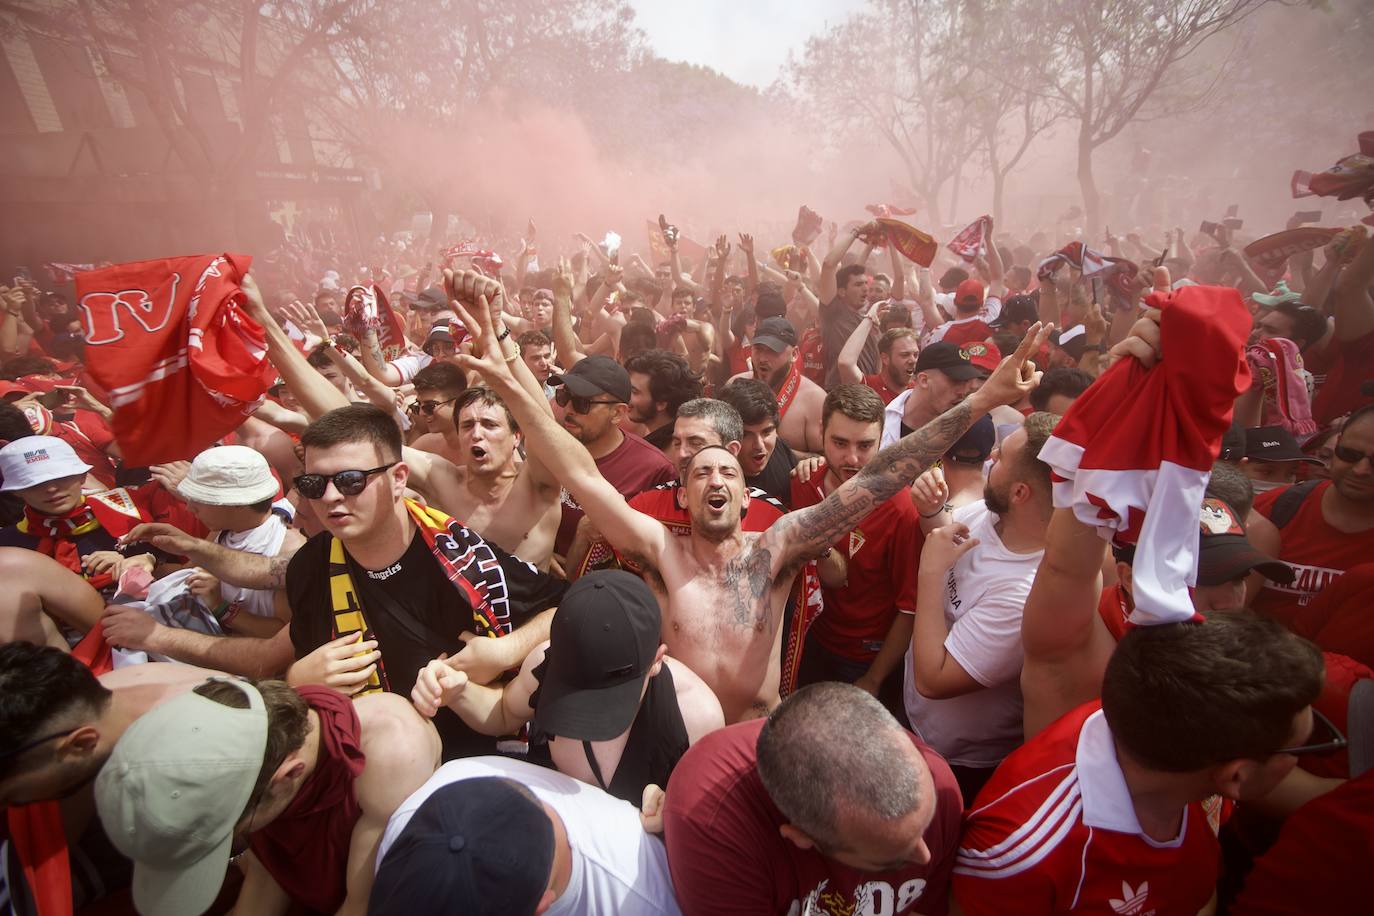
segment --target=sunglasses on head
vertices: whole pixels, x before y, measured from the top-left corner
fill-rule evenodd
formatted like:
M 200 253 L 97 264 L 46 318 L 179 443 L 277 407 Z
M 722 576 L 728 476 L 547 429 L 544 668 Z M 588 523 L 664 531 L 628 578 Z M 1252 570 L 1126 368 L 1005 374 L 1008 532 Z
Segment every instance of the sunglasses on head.
M 564 387 L 558 387 L 555 393 L 555 401 L 561 407 L 567 408 L 571 405 L 572 411 L 579 414 L 586 414 L 591 411 L 592 405 L 601 404 L 613 404 L 622 403 L 616 400 L 596 399 L 573 395 Z
M 323 497 L 331 480 L 335 487 L 342 496 L 353 496 L 362 492 L 372 475 L 388 470 L 399 462 L 392 462 L 375 468 L 366 470 L 344 470 L 331 475 L 311 474 L 297 475 L 292 482 L 303 497 L 310 499 L 319 499 Z
M 426 415 L 433 415 L 442 406 L 455 402 L 458 398 L 453 398 L 441 401 L 429 400 L 416 402 L 416 407 Z
M 1344 463 L 1357 464 L 1361 461 L 1367 458 L 1374 464 L 1374 452 L 1367 452 L 1341 445 L 1336 445 L 1332 451 L 1333 455 Z
M 1312 707 L 1313 728 L 1305 743 L 1298 746 L 1280 749 L 1274 753 L 1281 754 L 1299 755 L 1332 753 L 1347 747 L 1348 741 L 1331 720 L 1314 707 Z

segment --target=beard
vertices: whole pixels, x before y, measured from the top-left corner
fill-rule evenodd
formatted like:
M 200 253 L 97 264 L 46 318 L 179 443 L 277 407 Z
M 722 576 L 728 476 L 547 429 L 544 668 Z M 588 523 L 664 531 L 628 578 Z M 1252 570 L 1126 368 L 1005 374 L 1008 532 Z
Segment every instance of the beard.
M 1000 517 L 1010 512 L 1009 494 L 1004 492 L 998 492 L 989 480 L 985 485 L 983 498 L 989 510 Z
M 779 365 L 769 376 L 767 380 L 770 387 L 774 392 L 778 392 L 786 381 L 791 369 L 791 362 L 786 362 Z

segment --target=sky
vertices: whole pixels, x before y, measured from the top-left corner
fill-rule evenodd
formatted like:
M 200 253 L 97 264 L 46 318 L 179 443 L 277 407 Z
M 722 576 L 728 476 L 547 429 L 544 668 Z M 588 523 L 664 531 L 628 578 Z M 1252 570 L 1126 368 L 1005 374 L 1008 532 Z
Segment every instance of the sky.
M 653 51 L 666 59 L 708 66 L 741 83 L 763 88 L 773 83 L 789 51 L 800 52 L 807 38 L 844 19 L 851 12 L 866 5 L 862 0 L 673 0 L 629 0 L 636 13 L 636 24 L 643 30 Z

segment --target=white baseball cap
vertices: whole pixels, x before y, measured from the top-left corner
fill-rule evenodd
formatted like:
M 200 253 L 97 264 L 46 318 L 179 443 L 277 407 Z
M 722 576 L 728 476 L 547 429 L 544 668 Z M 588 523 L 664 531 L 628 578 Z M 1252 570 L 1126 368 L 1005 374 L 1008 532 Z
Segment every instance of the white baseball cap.
M 0 449 L 0 474 L 3 478 L 0 493 L 23 489 L 57 479 L 86 474 L 92 467 L 81 461 L 68 443 L 58 437 L 34 435 L 14 440 Z
M 230 445 L 209 448 L 196 456 L 187 475 L 178 485 L 178 493 L 185 498 L 205 505 L 224 506 L 249 506 L 272 498 L 278 493 L 278 483 L 272 474 L 267 461 L 259 452 L 244 446 Z

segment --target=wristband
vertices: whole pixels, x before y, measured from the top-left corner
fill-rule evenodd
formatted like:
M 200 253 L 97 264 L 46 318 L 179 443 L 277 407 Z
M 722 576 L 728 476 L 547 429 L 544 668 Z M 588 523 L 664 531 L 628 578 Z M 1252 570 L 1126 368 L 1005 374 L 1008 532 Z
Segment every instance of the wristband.
M 1098 343 L 1093 344 L 1086 344 L 1083 349 L 1083 352 L 1105 352 L 1107 348 L 1104 344 Z
M 512 345 L 514 352 L 509 355 L 505 355 L 503 348 L 503 358 L 506 363 L 512 363 L 521 356 L 521 350 L 518 343 L 513 343 Z
M 948 502 L 934 512 L 928 515 L 923 513 L 918 513 L 922 519 L 932 519 L 944 513 L 952 510 L 952 505 Z
M 506 340 L 511 336 L 510 329 L 503 324 L 501 330 L 497 335 L 498 342 Z

